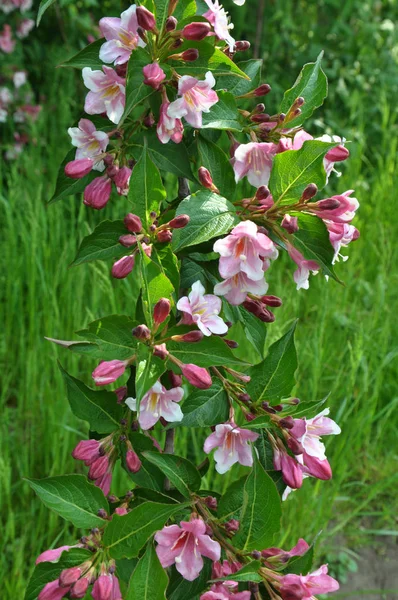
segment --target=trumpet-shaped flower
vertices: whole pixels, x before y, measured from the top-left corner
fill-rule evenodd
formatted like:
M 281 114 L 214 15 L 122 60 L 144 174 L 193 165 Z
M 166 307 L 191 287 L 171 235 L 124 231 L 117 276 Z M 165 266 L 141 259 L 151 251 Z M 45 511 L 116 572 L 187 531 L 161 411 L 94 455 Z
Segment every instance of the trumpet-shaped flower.
M 140 403 L 138 420 L 142 429 L 146 430 L 151 428 L 162 417 L 169 422 L 178 422 L 182 420 L 183 414 L 178 404 L 182 400 L 184 393 L 183 389 L 179 387 L 172 388 L 168 391 L 158 380 L 147 393 L 143 397 Z M 138 406 L 135 398 L 127 398 L 125 402 L 131 410 L 136 411 Z
M 240 144 L 236 149 L 234 155 L 233 167 L 234 169 L 236 182 L 240 181 L 244 176 L 247 176 L 249 183 L 257 188 L 268 185 L 269 180 L 274 157 L 277 151 L 277 146 L 272 143 L 263 143 L 251 142 L 246 144 Z
M 168 113 L 168 109 L 170 105 L 169 101 L 164 101 L 161 106 L 160 111 L 159 121 L 157 127 L 157 136 L 161 143 L 166 144 L 171 140 L 176 143 L 180 143 L 182 140 L 184 128 L 181 119 L 169 116 Z
M 217 425 L 215 430 L 205 441 L 204 446 L 204 450 L 208 455 L 214 448 L 218 448 L 214 454 L 216 465 L 216 470 L 221 474 L 225 473 L 237 462 L 245 466 L 253 466 L 252 450 L 248 442 L 254 442 L 260 435 L 254 432 L 237 427 L 233 422 Z
M 248 292 L 256 295 L 265 295 L 268 289 L 268 284 L 263 277 L 262 279 L 252 280 L 245 273 L 241 272 L 215 285 L 214 289 L 214 293 L 219 296 L 224 296 L 229 303 L 233 305 L 240 305 L 246 300 Z
M 192 286 L 192 290 L 188 296 L 180 298 L 177 304 L 177 308 L 184 313 L 182 321 L 185 324 L 196 324 L 197 326 L 204 335 L 209 336 L 213 333 L 216 334 L 223 334 L 227 332 L 228 328 L 222 318 L 218 316 L 222 307 L 222 303 L 221 299 L 214 295 L 209 294 L 205 294 L 205 289 L 200 281 L 196 281 Z
M 313 599 L 315 595 L 324 594 L 339 590 L 339 584 L 335 579 L 328 575 L 328 570 L 327 565 L 322 565 L 318 570 L 305 576 L 301 575 L 287 574 L 281 578 L 281 583 L 280 594 L 284 600 L 291 600 L 291 598 L 303 599 Z
M 168 106 L 167 115 L 172 118 L 179 119 L 182 117 L 193 127 L 198 128 L 202 127 L 202 112 L 208 113 L 213 105 L 217 103 L 219 99 L 217 93 L 212 89 L 216 83 L 212 73 L 208 71 L 205 76 L 205 80 L 199 80 L 190 76 L 183 76 L 179 79 L 178 86 L 178 93 L 181 97 L 177 99 Z
M 125 79 L 119 76 L 112 67 L 103 66 L 102 71 L 98 70 L 93 70 L 88 67 L 83 68 L 82 74 L 85 86 L 90 90 L 86 97 L 84 110 L 90 115 L 106 113 L 109 119 L 115 124 L 119 123 L 125 107 Z
M 218 0 L 205 0 L 206 4 L 210 9 L 202 15 L 210 22 L 214 29 L 215 34 L 219 39 L 227 42 L 230 51 L 234 52 L 235 40 L 230 33 L 230 29 L 233 29 L 233 24 L 229 23 L 228 14 Z
M 294 425 L 290 432 L 301 444 L 305 452 L 309 455 L 322 460 L 326 459 L 325 451 L 325 447 L 321 440 L 321 436 L 326 435 L 337 435 L 341 433 L 340 427 L 331 419 L 327 416 L 330 412 L 329 407 L 311 419 L 294 419 Z
M 138 46 L 142 47 L 146 45 L 137 33 L 138 25 L 136 11 L 137 7 L 134 3 L 127 10 L 122 13 L 120 18 L 110 17 L 105 17 L 100 20 L 99 25 L 101 32 L 107 41 L 101 46 L 99 56 L 102 61 L 106 63 L 113 63 L 117 65 L 125 64 L 129 59 L 131 54 Z
M 76 159 L 88 158 L 92 159 L 105 152 L 109 141 L 107 133 L 97 130 L 94 124 L 89 120 L 84 118 L 79 120 L 78 127 L 72 127 L 68 129 L 68 133 L 71 138 L 72 144 L 77 148 L 75 156 Z M 93 168 L 94 170 L 103 171 L 105 166 L 102 160 L 101 161 L 95 162 Z
M 320 268 L 319 264 L 315 261 L 311 260 L 306 260 L 302 254 L 298 250 L 291 245 L 288 250 L 289 255 L 298 267 L 293 276 L 294 280 L 297 285 L 297 290 L 302 289 L 309 289 L 309 277 L 311 271 L 314 275 L 319 272 Z

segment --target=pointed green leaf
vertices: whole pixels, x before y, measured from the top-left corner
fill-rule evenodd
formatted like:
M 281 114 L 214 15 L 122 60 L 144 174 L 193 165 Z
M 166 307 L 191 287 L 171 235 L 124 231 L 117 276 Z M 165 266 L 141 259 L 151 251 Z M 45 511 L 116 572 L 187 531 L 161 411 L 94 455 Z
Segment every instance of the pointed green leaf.
M 291 213 L 298 217 L 298 222 L 299 230 L 293 235 L 293 244 L 303 255 L 306 260 L 315 260 L 323 270 L 324 274 L 329 276 L 338 281 L 340 281 L 335 274 L 333 266 L 334 250 L 329 238 L 329 233 L 323 220 L 314 215 L 302 213 Z
M 64 171 L 65 165 L 69 162 L 75 159 L 76 149 L 71 149 L 67 154 L 59 167 L 55 190 L 48 204 L 51 204 L 63 199 L 68 196 L 82 193 L 87 185 L 96 177 L 98 177 L 98 172 L 92 171 L 87 175 L 80 179 L 74 179 L 67 177 Z
M 144 84 L 143 67 L 150 63 L 151 59 L 147 51 L 142 48 L 136 48 L 132 53 L 128 63 L 128 66 L 126 82 L 126 100 L 125 109 L 118 126 L 120 127 L 124 122 L 134 108 L 144 100 L 154 93 L 154 90 L 149 86 Z
M 170 353 L 186 364 L 192 363 L 202 367 L 221 366 L 228 366 L 232 367 L 247 366 L 247 363 L 235 357 L 231 350 L 220 337 L 212 336 L 211 338 L 205 337 L 200 342 L 192 343 L 171 341 L 167 343 L 167 348 Z
M 148 155 L 149 154 L 145 146 L 141 156 L 134 168 L 130 179 L 128 199 L 132 204 L 132 212 L 141 218 L 145 230 L 147 230 L 152 223 L 149 214 L 153 211 L 159 214 L 162 201 L 166 198 L 166 194 L 159 171 Z
M 188 460 L 184 458 L 170 454 L 163 454 L 152 452 L 143 452 L 145 458 L 155 465 L 161 470 L 180 493 L 187 498 L 190 498 L 191 493 L 199 490 L 201 483 L 201 477 L 195 466 Z
M 132 334 L 132 330 L 137 324 L 134 320 L 125 315 L 111 315 L 97 320 L 89 324 L 86 329 L 78 331 L 78 335 L 97 345 L 99 357 L 103 360 L 125 360 L 132 357 L 135 353 L 137 345 L 137 341 Z
M 39 7 L 39 8 L 36 21 L 36 26 L 38 27 L 44 14 L 48 8 L 56 2 L 56 0 L 41 0 Z
M 199 159 L 198 166 L 203 166 L 208 169 L 212 177 L 214 183 L 219 190 L 220 194 L 232 201 L 235 197 L 236 187 L 234 172 L 232 166 L 228 157 L 222 149 L 216 144 L 207 140 L 201 135 L 198 138 L 198 145 Z
M 158 357 L 154 356 L 151 348 L 139 343 L 137 352 L 136 385 L 136 389 L 137 409 L 139 408 L 139 404 L 143 397 L 162 375 L 166 369 L 166 361 L 162 360 Z
M 234 581 L 241 582 L 255 582 L 259 583 L 264 580 L 258 572 L 262 565 L 260 561 L 255 560 L 247 564 L 241 569 L 236 573 L 234 573 Z M 228 580 L 227 576 L 219 579 L 219 581 Z
M 184 416 L 183 420 L 172 424 L 173 427 L 209 427 L 224 422 L 228 419 L 229 409 L 228 397 L 220 381 L 216 379 L 211 388 L 204 390 L 197 389 L 184 400 L 183 409 Z
M 87 67 L 91 68 L 95 70 L 102 70 L 103 64 L 99 57 L 99 52 L 101 47 L 104 43 L 104 39 L 102 37 L 84 48 L 76 54 L 69 59 L 59 65 L 61 67 L 71 67 L 81 69 Z
M 184 177 L 194 181 L 191 169 L 190 158 L 184 142 L 178 144 L 170 143 L 166 145 L 161 143 L 157 137 L 156 131 L 148 130 L 144 134 L 140 134 L 131 140 L 131 151 L 134 158 L 138 160 L 143 150 L 144 144 L 144 139 L 147 144 L 149 154 L 152 160 L 161 171 L 173 173 L 179 177 Z
M 220 91 L 218 94 L 219 99 L 217 103 L 212 106 L 209 112 L 203 114 L 203 118 L 202 129 L 212 129 L 225 130 L 242 131 L 242 126 L 239 120 L 239 114 L 234 96 L 230 92 Z
M 97 260 L 104 260 L 120 258 L 126 254 L 126 248 L 119 243 L 119 237 L 128 233 L 122 221 L 118 220 L 114 221 L 107 220 L 101 222 L 90 235 L 85 237 L 82 241 L 75 259 L 71 266 L 77 266 L 81 264 Z
M 144 253 L 140 247 L 140 258 L 139 267 L 142 292 L 142 302 L 146 320 L 150 326 L 153 322 L 153 309 L 158 300 L 162 298 L 173 300 L 174 289 L 172 284 L 161 268 Z
M 198 600 L 200 595 L 209 587 L 208 583 L 211 578 L 212 568 L 212 562 L 208 559 L 204 558 L 204 566 L 199 575 L 195 580 L 189 581 L 181 577 L 181 576 L 173 566 L 171 572 L 170 583 L 167 592 L 167 596 L 168 600 Z
M 177 69 L 179 74 L 183 75 L 187 74 L 202 79 L 205 77 L 207 71 L 212 71 L 215 77 L 223 76 L 229 75 L 249 80 L 248 75 L 243 71 L 225 54 L 219 49 L 214 46 L 211 42 L 205 41 L 194 42 L 190 40 L 185 42 L 178 48 L 178 52 L 182 52 L 187 49 L 191 48 L 195 48 L 199 50 L 199 58 L 193 62 L 184 64 L 180 61 L 169 61 Z M 170 50 L 170 54 L 174 54 L 176 50 Z
M 165 594 L 168 584 L 168 576 L 160 563 L 153 545 L 149 543 L 144 555 L 139 561 L 130 579 L 129 585 L 125 600 L 166 600 Z

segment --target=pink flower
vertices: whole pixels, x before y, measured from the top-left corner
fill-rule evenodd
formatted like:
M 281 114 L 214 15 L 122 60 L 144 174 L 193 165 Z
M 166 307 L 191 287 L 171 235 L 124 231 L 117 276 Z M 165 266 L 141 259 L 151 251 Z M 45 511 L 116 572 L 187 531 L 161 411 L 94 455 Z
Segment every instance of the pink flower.
M 70 589 L 70 586 L 65 587 L 61 587 L 58 579 L 45 585 L 41 591 L 38 596 L 38 600 L 60 600 L 67 595 Z
M 34 28 L 35 24 L 34 20 L 30 19 L 23 19 L 19 24 L 17 28 L 17 32 L 16 34 L 19 39 L 23 39 L 27 37 L 32 29 Z
M 181 370 L 184 377 L 194 386 L 200 389 L 206 389 L 210 388 L 212 384 L 212 380 L 210 375 L 208 371 L 204 368 L 190 363 L 186 364 L 181 364 Z
M 280 594 L 284 600 L 290 600 L 294 598 L 301 599 L 313 599 L 314 595 L 323 594 L 335 591 L 339 589 L 339 585 L 336 580 L 327 574 L 328 570 L 327 565 L 323 565 L 316 572 L 306 575 L 307 576 L 290 574 L 286 575 L 281 578 L 281 585 Z
M 101 114 L 105 112 L 110 120 L 115 124 L 119 123 L 124 111 L 125 103 L 125 79 L 117 75 L 116 71 L 109 67 L 103 66 L 103 71 L 93 70 L 88 67 L 83 68 L 82 74 L 85 86 L 90 90 L 86 97 L 84 110 L 89 114 Z
M 282 443 L 279 443 L 273 446 L 274 455 L 273 460 L 275 470 L 283 472 L 282 473 L 283 480 L 289 488 L 296 489 L 300 488 L 302 486 L 303 478 L 303 469 L 300 463 L 294 458 L 288 454 Z
M 75 157 L 76 159 L 89 158 L 93 159 L 104 153 L 109 142 L 109 138 L 107 133 L 97 130 L 94 124 L 89 120 L 84 118 L 79 120 L 78 127 L 72 127 L 68 129 L 68 133 L 71 138 L 72 145 L 77 148 Z M 93 167 L 94 170 L 103 171 L 105 166 L 102 160 L 95 163 Z
M 337 223 L 350 223 L 355 216 L 356 211 L 359 207 L 359 203 L 357 199 L 351 196 L 354 190 L 350 190 L 341 194 L 332 196 L 330 199 L 322 200 L 318 203 L 318 208 L 312 212 L 322 219 L 331 221 Z M 324 209 L 321 204 L 327 202 L 327 200 L 333 200 L 340 204 L 335 209 Z
M 88 466 L 92 461 L 99 456 L 100 447 L 101 445 L 99 441 L 94 439 L 90 439 L 86 440 L 81 440 L 74 449 L 72 453 L 73 459 L 85 461 Z
M 113 360 L 111 361 L 102 361 L 94 371 L 93 370 L 92 376 L 97 386 L 107 385 L 116 381 L 125 371 L 127 365 L 127 361 Z
M 221 550 L 219 543 L 211 539 L 206 533 L 206 525 L 202 519 L 193 519 L 189 522 L 181 521 L 180 526 L 176 525 L 167 526 L 155 534 L 155 540 L 157 543 L 156 551 L 161 564 L 165 568 L 175 564 L 177 570 L 185 580 L 192 581 L 197 578 L 203 567 L 203 561 L 202 556 L 207 557 L 214 561 L 220 560 Z
M 98 210 L 102 209 L 107 203 L 109 201 L 112 189 L 112 185 L 111 181 L 107 175 L 103 175 L 105 176 L 95 178 L 91 183 L 87 185 L 84 191 L 84 204 Z
M 96 480 L 94 482 L 96 486 L 100 488 L 103 492 L 106 497 L 110 492 L 111 485 L 112 481 L 112 478 L 111 465 L 110 468 L 106 473 Z
M 251 596 L 251 591 L 238 592 L 238 583 L 234 581 L 226 581 L 222 583 L 214 584 L 209 591 L 205 593 L 200 596 L 200 600 L 250 600 Z
M 325 221 L 325 223 L 329 232 L 329 238 L 335 252 L 333 263 L 337 261 L 341 258 L 344 262 L 349 258 L 340 254 L 341 247 L 346 247 L 351 241 L 355 241 L 359 237 L 360 233 L 356 227 L 352 225 L 344 223 L 335 223 L 331 221 Z
M 326 416 L 330 414 L 330 409 L 328 408 L 313 418 L 309 419 L 294 419 L 294 425 L 290 432 L 301 444 L 305 452 L 309 455 L 322 460 L 326 459 L 325 451 L 325 447 L 320 438 L 323 435 L 337 435 L 341 433 L 340 427 L 331 419 Z
M 159 121 L 157 127 L 157 136 L 161 143 L 166 144 L 171 140 L 176 143 L 180 143 L 182 140 L 184 128 L 181 119 L 169 116 L 168 113 L 168 109 L 170 105 L 169 101 L 164 101 L 161 106 L 160 111 Z
M 236 182 L 240 181 L 245 176 L 247 176 L 249 183 L 257 188 L 268 185 L 274 157 L 277 151 L 277 146 L 272 143 L 261 143 L 251 142 L 246 144 L 240 144 L 235 150 L 233 167 L 234 169 Z
M 166 77 L 165 73 L 161 68 L 158 63 L 154 62 L 143 67 L 144 80 L 144 84 L 149 86 L 156 90 L 158 90 L 162 82 Z
M 297 249 L 290 245 L 288 248 L 288 252 L 291 259 L 295 262 L 298 267 L 293 276 L 294 280 L 297 285 L 297 290 L 302 289 L 309 289 L 309 276 L 311 271 L 315 275 L 320 269 L 320 267 L 316 261 L 310 260 L 306 260 L 303 256 Z
M 127 196 L 129 190 L 129 186 L 132 170 L 126 166 L 122 166 L 118 171 L 113 180 L 116 186 L 117 191 L 119 195 Z
M 245 273 L 241 272 L 215 285 L 214 289 L 214 293 L 219 296 L 224 296 L 229 303 L 233 305 L 240 305 L 247 299 L 247 293 L 251 293 L 255 295 L 262 295 L 266 293 L 268 289 L 268 285 L 264 278 L 260 280 L 251 280 Z
M 221 299 L 213 295 L 205 295 L 205 287 L 198 281 L 192 285 L 192 290 L 187 297 L 181 297 L 177 304 L 177 309 L 184 313 L 182 323 L 187 324 L 195 323 L 205 336 L 210 336 L 211 333 L 218 334 L 222 334 L 227 333 L 228 329 L 222 318 L 218 316 L 222 307 Z
M 230 34 L 229 30 L 233 28 L 233 24 L 229 24 L 228 18 L 228 14 L 219 2 L 219 0 L 205 0 L 205 2 L 210 9 L 202 15 L 210 22 L 214 29 L 216 35 L 219 39 L 227 42 L 230 51 L 234 52 L 235 40 Z
M 67 551 L 72 547 L 70 546 L 65 545 L 54 549 L 47 550 L 39 555 L 39 556 L 36 560 L 36 565 L 42 562 L 56 562 L 64 551 Z
M 111 574 L 101 574 L 96 580 L 93 587 L 92 592 L 92 597 L 96 600 L 114 600 L 113 591 L 113 579 Z
M 143 47 L 145 44 L 137 33 L 138 25 L 136 14 L 136 5 L 132 4 L 127 10 L 122 13 L 120 18 L 110 17 L 100 19 L 99 26 L 102 34 L 107 41 L 101 46 L 99 56 L 102 61 L 106 63 L 113 63 L 117 66 L 128 62 L 131 54 L 138 46 Z
M 172 388 L 168 391 L 158 380 L 147 393 L 143 397 L 139 406 L 139 415 L 138 420 L 142 429 L 146 430 L 151 428 L 162 417 L 169 422 L 180 422 L 183 418 L 183 414 L 178 403 L 182 400 L 184 393 L 183 389 L 179 387 Z M 126 398 L 126 404 L 132 410 L 137 411 L 137 400 L 132 398 Z
M 132 271 L 134 267 L 135 261 L 134 256 L 125 256 L 120 259 L 113 264 L 112 269 L 112 276 L 117 279 L 123 279 L 129 275 Z
M 297 543 L 290 551 L 286 551 L 280 548 L 273 547 L 266 549 L 261 552 L 262 557 L 266 559 L 272 559 L 268 562 L 275 562 L 286 563 L 290 558 L 298 556 L 303 556 L 310 548 L 308 544 L 304 539 L 300 538 Z
M 137 473 L 140 469 L 142 465 L 141 461 L 135 451 L 131 449 L 129 449 L 126 454 L 126 464 L 129 471 L 133 473 Z
M 264 261 L 261 259 L 277 259 L 278 253 L 272 241 L 265 234 L 259 233 L 256 223 L 249 221 L 243 221 L 234 228 L 228 236 L 215 242 L 213 250 L 221 255 L 219 263 L 219 270 L 220 274 L 224 279 L 228 279 L 242 272 L 246 274 L 248 278 L 255 281 L 264 279 Z M 265 262 L 266 269 L 270 262 Z
M 0 48 L 4 53 L 8 54 L 12 53 L 15 47 L 15 42 L 12 38 L 12 30 L 9 24 L 5 24 L 2 32 L 0 32 Z
M 167 112 L 167 116 L 177 119 L 184 117 L 187 122 L 193 127 L 198 128 L 202 127 L 202 112 L 208 113 L 211 107 L 218 102 L 218 97 L 216 92 L 212 89 L 216 83 L 212 73 L 208 71 L 205 76 L 205 80 L 200 81 L 194 77 L 188 76 L 183 76 L 179 79 L 178 86 L 178 94 L 182 97 L 177 99 L 169 105 Z
M 234 422 L 222 424 L 217 425 L 215 431 L 205 441 L 204 446 L 204 450 L 208 455 L 214 448 L 218 448 L 214 454 L 216 465 L 216 470 L 221 474 L 225 473 L 237 462 L 245 466 L 253 466 L 252 450 L 248 442 L 253 442 L 260 436 L 257 433 L 237 427 Z
M 90 173 L 94 166 L 94 161 L 90 158 L 81 158 L 68 162 L 65 166 L 64 171 L 66 176 L 70 178 L 77 179 L 83 178 L 89 173 Z

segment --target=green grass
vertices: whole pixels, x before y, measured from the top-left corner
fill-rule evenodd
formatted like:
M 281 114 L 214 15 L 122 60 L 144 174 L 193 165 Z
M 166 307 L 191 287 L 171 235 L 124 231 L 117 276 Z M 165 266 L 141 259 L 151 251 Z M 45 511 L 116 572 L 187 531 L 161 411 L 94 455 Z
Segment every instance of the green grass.
M 354 549 L 377 532 L 397 530 L 395 492 L 397 480 L 396 415 L 398 400 L 396 381 L 398 351 L 397 254 L 398 223 L 394 204 L 398 186 L 396 116 L 389 108 L 387 87 L 375 117 L 378 127 L 377 144 L 369 145 L 367 105 L 362 94 L 352 94 L 342 114 L 333 113 L 335 124 L 341 121 L 344 134 L 355 143 L 351 144 L 352 157 L 343 169 L 342 179 L 330 182 L 334 192 L 354 188 L 361 203 L 358 222 L 362 237 L 349 248 L 350 260 L 336 267 L 345 287 L 313 277 L 309 291 L 296 292 L 292 280 L 293 266 L 283 259 L 269 272 L 270 292 L 283 296 L 284 304 L 270 330 L 270 341 L 279 335 L 294 316 L 299 316 L 298 342 L 300 365 L 297 395 L 304 400 L 318 400 L 330 392 L 329 406 L 343 433 L 328 442 L 328 454 L 335 474 L 331 482 L 306 481 L 302 490 L 293 494 L 286 504 L 281 542 L 287 545 L 303 535 L 310 539 L 323 529 L 321 553 L 334 553 L 336 534 L 344 534 Z M 127 312 L 132 281 L 111 282 L 107 264 L 69 268 L 79 240 L 103 217 L 119 214 L 121 198 L 99 215 L 71 198 L 47 208 L 59 162 L 69 147 L 65 130 L 76 119 L 75 80 L 66 72 L 57 72 L 47 82 L 46 110 L 36 133 L 37 145 L 31 145 L 16 164 L 6 168 L 0 196 L 2 219 L 0 288 L 3 329 L 0 344 L 1 386 L 1 411 L 0 500 L 4 521 L 0 542 L 0 583 L 3 597 L 21 598 L 36 556 L 47 547 L 69 541 L 69 527 L 40 504 L 22 478 L 41 477 L 78 470 L 70 454 L 75 443 L 86 434 L 85 426 L 70 414 L 56 360 L 58 356 L 72 373 L 88 381 L 87 363 L 44 342 L 45 335 L 67 339 L 88 321 L 116 311 Z M 176 439 L 181 452 L 186 451 L 185 438 Z M 192 447 L 199 453 L 201 440 L 194 437 Z

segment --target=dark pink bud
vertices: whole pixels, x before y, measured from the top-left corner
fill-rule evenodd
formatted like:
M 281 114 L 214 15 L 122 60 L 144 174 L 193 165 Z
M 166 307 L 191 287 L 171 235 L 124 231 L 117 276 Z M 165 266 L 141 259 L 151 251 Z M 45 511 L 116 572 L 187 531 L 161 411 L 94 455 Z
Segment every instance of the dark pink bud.
M 115 514 L 120 515 L 118 516 L 123 516 L 127 514 L 128 514 L 127 507 L 125 506 L 120 506 L 122 507 L 117 507 L 115 510 Z
M 123 401 L 127 396 L 127 386 L 122 386 L 113 391 L 117 397 L 117 403 L 121 404 Z
M 339 208 L 341 204 L 339 200 L 336 198 L 330 198 L 322 200 L 314 204 L 320 209 L 323 210 L 333 210 Z
M 287 585 L 282 585 L 280 590 L 280 594 L 283 600 L 302 600 L 306 595 L 306 590 L 300 582 L 292 582 Z
M 97 457 L 91 465 L 89 471 L 88 476 L 91 480 L 95 480 L 101 478 L 106 472 L 108 468 L 109 464 L 109 460 L 107 455 Z
M 138 339 L 141 340 L 146 340 L 150 339 L 151 335 L 151 333 L 149 329 L 145 324 L 141 324 L 136 327 L 132 330 L 132 335 Z
M 198 177 L 200 182 L 202 186 L 216 193 L 219 193 L 219 191 L 215 185 L 214 185 L 212 177 L 208 169 L 202 166 L 198 170 Z
M 271 86 L 268 84 L 263 84 L 261 85 L 253 91 L 253 95 L 256 97 L 258 97 L 266 95 L 271 91 Z
M 93 370 L 92 376 L 97 386 L 107 385 L 116 381 L 125 372 L 126 366 L 125 361 L 115 360 L 110 361 L 102 361 L 94 371 Z
M 287 445 L 290 450 L 296 455 L 300 455 L 303 454 L 303 447 L 301 443 L 293 437 L 290 437 L 287 441 Z
M 262 302 L 268 306 L 276 308 L 282 306 L 282 301 L 279 297 L 271 295 L 266 295 L 261 297 L 261 302 Z
M 169 352 L 168 351 L 165 343 L 157 345 L 154 346 L 154 355 L 158 357 L 163 360 L 164 360 L 169 356 Z
M 153 31 L 156 27 L 156 21 L 154 15 L 147 9 L 143 6 L 139 6 L 136 10 L 137 21 L 139 26 L 143 29 L 147 31 Z
M 298 97 L 295 101 L 294 103 L 294 107 L 300 107 L 304 105 L 305 101 L 306 100 L 302 97 Z
M 231 520 L 225 523 L 225 529 L 230 532 L 237 532 L 240 526 L 240 522 L 239 521 L 235 519 L 231 519 Z
M 244 40 L 240 40 L 235 43 L 235 51 L 245 51 L 249 50 L 251 45 L 249 41 Z
M 135 261 L 133 256 L 124 256 L 113 264 L 112 270 L 111 272 L 113 277 L 118 279 L 122 279 L 128 276 L 131 272 L 133 270 Z
M 136 236 L 132 234 L 127 234 L 119 237 L 119 243 L 123 246 L 128 248 L 134 246 L 137 242 Z
M 312 476 L 322 480 L 328 480 L 332 478 L 332 471 L 329 463 L 327 459 L 321 460 L 306 453 L 303 454 L 305 469 Z
M 172 233 L 170 230 L 166 229 L 167 230 L 162 230 L 157 233 L 157 240 L 162 243 L 166 243 L 171 241 L 172 237 Z
M 265 113 L 263 114 L 255 114 L 250 117 L 250 120 L 255 123 L 268 123 L 270 120 L 270 115 Z
M 259 114 L 264 112 L 265 111 L 265 107 L 264 103 L 258 103 L 252 112 L 253 116 L 255 114 Z
M 154 324 L 159 325 L 166 320 L 170 313 L 171 308 L 171 304 L 169 300 L 165 298 L 161 298 L 156 304 L 153 311 Z
M 132 171 L 129 167 L 125 166 L 121 168 L 113 179 L 119 195 L 127 195 L 129 188 L 129 183 Z
M 215 497 L 209 496 L 205 498 L 204 501 L 207 507 L 212 510 L 217 510 L 217 504 L 218 506 L 217 500 Z
M 67 163 L 64 169 L 66 176 L 74 179 L 78 179 L 82 178 L 91 172 L 94 164 L 93 160 L 89 158 L 84 158 L 80 159 L 77 159 Z
M 140 217 L 131 213 L 129 213 L 125 216 L 124 220 L 124 224 L 125 226 L 130 232 L 135 233 L 140 233 L 142 229 L 142 223 Z
M 194 386 L 200 389 L 206 389 L 210 388 L 212 384 L 212 380 L 210 374 L 205 368 L 199 367 L 193 364 L 187 364 L 181 366 L 182 373 L 185 378 Z
M 45 585 L 38 596 L 38 600 L 61 600 L 69 592 L 68 588 L 60 588 L 58 579 Z
M 72 453 L 72 457 L 77 460 L 81 460 L 85 461 L 87 460 L 91 460 L 97 456 L 100 448 L 100 444 L 97 440 L 91 439 L 88 440 L 83 440 L 79 442 L 75 448 Z
M 82 572 L 82 569 L 78 567 L 70 567 L 72 568 L 64 569 L 61 573 L 59 579 L 59 583 L 61 587 L 67 587 L 73 584 L 79 579 Z
M 316 184 L 312 183 L 311 182 L 304 190 L 301 197 L 303 201 L 307 201 L 315 196 L 318 190 Z
M 183 215 L 179 215 L 172 219 L 169 223 L 169 227 L 172 229 L 176 229 L 183 228 L 189 223 L 190 219 L 190 217 L 185 214 L 181 214 Z
M 350 153 L 348 149 L 341 145 L 340 145 L 330 150 L 329 150 L 325 157 L 325 158 L 331 162 L 340 162 L 346 160 L 350 155 Z
M 266 186 L 260 186 L 257 190 L 256 194 L 256 198 L 258 201 L 262 201 L 267 199 L 269 197 L 270 193 L 270 191 L 268 187 Z
M 196 48 L 191 48 L 182 52 L 180 56 L 182 60 L 188 62 L 192 62 L 196 61 L 199 57 L 199 50 L 195 49 Z
M 171 386 L 172 387 L 181 387 L 182 383 L 182 379 L 181 375 L 178 375 L 173 372 L 174 371 L 169 371 L 169 378 Z
M 114 156 L 110 154 L 106 154 L 106 155 L 103 160 L 104 163 L 106 167 L 110 167 L 114 162 Z
M 238 394 L 238 399 L 245 404 L 250 404 L 251 402 L 251 397 L 246 393 L 242 393 Z
M 286 429 L 293 429 L 294 425 L 294 421 L 293 417 L 289 415 L 283 418 L 279 421 L 280 426 Z
M 84 204 L 98 210 L 102 209 L 106 205 L 109 200 L 111 193 L 112 187 L 111 180 L 106 176 L 95 178 L 91 183 L 87 185 L 84 191 Z
M 154 62 L 143 67 L 144 80 L 144 84 L 149 86 L 156 90 L 158 90 L 161 84 L 165 80 L 166 76 L 164 72 L 158 64 L 158 63 Z
M 77 599 L 84 598 L 86 594 L 88 588 L 90 584 L 90 579 L 87 577 L 83 577 L 76 582 L 69 593 L 70 598 Z
M 204 335 L 201 331 L 197 330 L 199 331 L 192 331 L 185 334 L 172 336 L 171 340 L 178 342 L 190 342 L 192 343 L 201 341 L 203 339 Z
M 177 26 L 177 20 L 175 17 L 171 16 L 169 16 L 166 21 L 165 26 L 166 31 L 169 32 L 175 30 Z
M 129 471 L 133 473 L 137 473 L 140 469 L 142 465 L 141 461 L 136 453 L 132 450 L 128 450 L 126 454 L 126 464 Z
M 184 27 L 181 33 L 182 37 L 188 40 L 194 40 L 199 41 L 205 38 L 211 31 L 211 27 L 210 23 L 202 22 L 194 22 L 189 24 Z
M 154 126 L 156 122 L 154 118 L 152 113 L 150 113 L 144 118 L 143 123 L 146 126 L 144 127 L 150 128 Z
M 106 174 L 107 174 L 109 178 L 114 179 L 118 173 L 119 171 L 119 166 L 116 164 L 111 164 L 106 170 Z
M 289 214 L 285 214 L 282 220 L 281 225 L 289 234 L 292 234 L 298 231 L 299 227 L 298 226 L 298 219 L 297 217 L 293 217 Z

